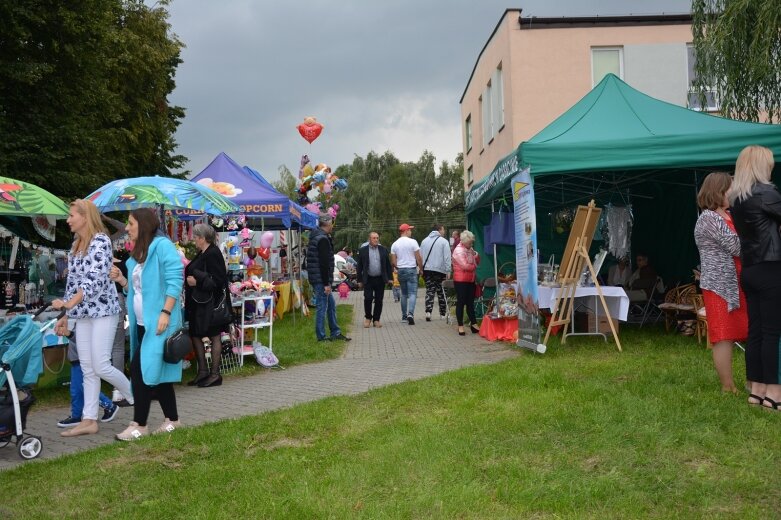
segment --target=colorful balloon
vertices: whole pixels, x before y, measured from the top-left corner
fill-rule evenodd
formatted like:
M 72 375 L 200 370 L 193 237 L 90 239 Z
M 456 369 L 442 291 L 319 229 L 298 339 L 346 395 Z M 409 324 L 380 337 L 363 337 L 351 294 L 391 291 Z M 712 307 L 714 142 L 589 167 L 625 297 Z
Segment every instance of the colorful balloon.
M 268 247 L 264 247 L 258 250 L 258 252 L 259 256 L 264 260 L 268 260 L 270 257 L 270 250 Z
M 262 234 L 260 241 L 260 244 L 262 248 L 268 249 L 272 244 L 274 239 L 274 235 L 272 231 L 267 231 Z
M 319 137 L 324 127 L 323 125 L 317 122 L 315 117 L 309 117 L 305 118 L 303 123 L 296 126 L 301 136 L 311 144 L 315 140 Z

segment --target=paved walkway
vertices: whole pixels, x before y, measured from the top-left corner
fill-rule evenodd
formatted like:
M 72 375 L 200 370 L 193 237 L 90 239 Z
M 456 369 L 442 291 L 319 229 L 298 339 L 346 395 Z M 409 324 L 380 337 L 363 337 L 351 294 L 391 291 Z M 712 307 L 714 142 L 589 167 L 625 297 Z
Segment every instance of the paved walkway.
M 497 362 L 518 355 L 507 343 L 489 343 L 478 335 L 469 333 L 464 337 L 457 336 L 455 325 L 448 326 L 437 316 L 436 303 L 432 323 L 424 320 L 423 292 L 421 289 L 416 307 L 416 325 L 410 326 L 401 322 L 400 305 L 393 302 L 390 291 L 385 293 L 382 328 L 363 329 L 363 292 L 352 292 L 350 300 L 355 310 L 351 341 L 340 359 L 292 367 L 285 370 L 262 371 L 256 375 L 238 378 L 226 377 L 222 386 L 206 389 L 176 386 L 178 409 L 181 421 L 187 426 L 198 425 L 217 420 L 252 415 L 336 395 L 354 395 L 378 387 L 409 380 L 419 379 L 465 366 Z M 99 434 L 70 438 L 62 438 L 56 422 L 69 414 L 66 408 L 38 410 L 34 406 L 28 415 L 27 432 L 41 437 L 43 443 L 42 460 L 115 442 L 114 435 L 123 430 L 132 418 L 132 408 L 122 408 L 113 423 L 101 424 Z M 14 444 L 0 450 L 0 469 L 12 468 L 24 462 L 18 455 Z M 149 425 L 155 429 L 163 419 L 159 406 L 153 402 Z M 314 339 L 313 318 L 309 318 L 301 331 Z M 275 345 L 275 351 L 284 359 L 284 345 Z M 247 357 L 246 362 L 254 363 L 254 359 Z

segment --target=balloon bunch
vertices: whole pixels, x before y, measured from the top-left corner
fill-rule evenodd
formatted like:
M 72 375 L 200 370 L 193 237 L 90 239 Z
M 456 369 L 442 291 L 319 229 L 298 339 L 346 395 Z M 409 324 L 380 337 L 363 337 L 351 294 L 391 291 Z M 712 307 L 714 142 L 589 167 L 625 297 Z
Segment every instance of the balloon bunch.
M 326 210 L 321 200 L 327 204 L 334 193 L 347 189 L 348 185 L 347 181 L 336 176 L 326 164 L 320 163 L 313 167 L 307 155 L 302 155 L 297 184 L 299 196 L 299 202 L 309 210 L 318 213 L 325 210 L 335 219 L 340 207 L 335 203 Z

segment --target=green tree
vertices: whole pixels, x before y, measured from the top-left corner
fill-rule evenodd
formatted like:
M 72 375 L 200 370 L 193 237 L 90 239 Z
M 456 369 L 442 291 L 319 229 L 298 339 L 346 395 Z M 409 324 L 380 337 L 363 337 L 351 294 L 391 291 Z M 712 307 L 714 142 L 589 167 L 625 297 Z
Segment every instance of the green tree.
M 68 199 L 84 196 L 109 180 L 148 174 L 172 175 L 173 170 L 181 168 L 185 158 L 175 154 L 174 133 L 184 114 L 182 107 L 168 106 L 167 97 L 175 86 L 174 77 L 182 44 L 170 31 L 165 0 L 149 7 L 140 0 L 88 0 L 66 3 L 53 0 L 0 2 L 0 136 L 0 169 L 4 174 L 41 185 Z
M 767 122 L 781 121 L 781 2 L 777 0 L 692 0 L 693 23 L 692 28 L 696 58 L 696 87 L 704 104 L 705 91 L 715 88 L 718 93 L 722 111 L 726 116 L 758 122 L 764 113 Z
M 285 165 L 280 165 L 278 169 L 279 180 L 272 182 L 272 185 L 281 193 L 285 195 L 294 201 L 297 201 L 299 197 L 297 188 L 296 187 L 297 179 Z

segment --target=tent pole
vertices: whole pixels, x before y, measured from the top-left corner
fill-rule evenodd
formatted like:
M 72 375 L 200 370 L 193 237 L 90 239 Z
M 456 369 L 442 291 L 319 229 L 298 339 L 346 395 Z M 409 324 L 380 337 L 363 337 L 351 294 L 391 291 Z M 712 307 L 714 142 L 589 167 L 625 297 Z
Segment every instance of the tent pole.
M 495 290 L 498 294 L 498 270 L 497 251 L 497 247 L 495 243 L 493 245 L 493 251 L 494 271 L 495 275 L 494 277 L 494 281 L 496 285 Z M 491 206 L 491 211 L 493 216 L 494 210 L 494 201 L 492 201 Z
M 287 272 L 292 293 L 292 281 L 293 277 L 290 276 L 291 266 L 291 252 L 290 243 L 292 240 L 292 231 L 289 226 L 288 231 L 286 246 L 287 253 L 286 260 Z M 292 311 L 294 327 L 296 320 L 296 312 L 295 307 Z M 290 301 L 292 302 L 293 295 L 291 294 L 290 297 Z

